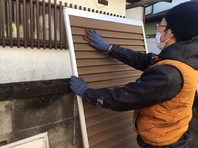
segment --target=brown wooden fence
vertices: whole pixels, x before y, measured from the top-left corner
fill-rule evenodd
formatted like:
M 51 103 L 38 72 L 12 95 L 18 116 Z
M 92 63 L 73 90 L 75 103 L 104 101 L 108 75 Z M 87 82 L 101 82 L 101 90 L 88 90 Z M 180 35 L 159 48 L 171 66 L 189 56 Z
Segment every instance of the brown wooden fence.
M 67 47 L 65 36 L 65 31 L 64 29 L 62 13 L 63 5 L 61 1 L 57 4 L 57 0 L 54 0 L 52 4 L 51 0 L 46 1 L 32 0 L 1 0 L 0 3 L 0 43 L 3 47 L 7 46 L 14 47 L 12 46 L 23 47 L 40 48 L 44 48 L 66 49 Z M 66 2 L 63 6 L 67 6 Z
M 63 49 L 67 49 L 67 40 L 65 36 L 65 29 L 63 23 L 63 15 L 62 13 L 63 7 L 67 7 L 100 13 L 104 14 L 119 17 L 123 17 L 118 15 L 106 12 L 104 12 L 84 7 L 65 3 L 63 5 L 62 1 L 54 0 L 42 0 L 44 1 L 38 0 L 1 0 L 0 3 L 0 45 L 3 47 L 10 46 L 11 48 L 14 46 L 28 48 L 26 47 L 36 48 Z

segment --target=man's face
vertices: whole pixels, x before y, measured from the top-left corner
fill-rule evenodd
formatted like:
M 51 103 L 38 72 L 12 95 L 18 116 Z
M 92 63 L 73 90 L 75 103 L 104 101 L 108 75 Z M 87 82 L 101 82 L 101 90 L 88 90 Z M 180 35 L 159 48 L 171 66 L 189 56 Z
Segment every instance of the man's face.
M 155 31 L 162 33 L 164 33 L 167 25 L 167 23 L 165 19 L 166 18 L 163 18 L 160 23 L 157 27 L 157 30 Z
M 161 34 L 163 34 L 161 37 L 160 40 L 162 43 L 165 42 L 169 37 L 167 33 L 164 33 L 164 32 L 166 32 L 167 30 L 166 30 L 166 27 L 167 27 L 167 22 L 164 17 L 164 18 L 161 20 L 160 24 L 158 25 L 156 31 L 161 33 Z M 164 34 L 163 33 L 164 33 Z

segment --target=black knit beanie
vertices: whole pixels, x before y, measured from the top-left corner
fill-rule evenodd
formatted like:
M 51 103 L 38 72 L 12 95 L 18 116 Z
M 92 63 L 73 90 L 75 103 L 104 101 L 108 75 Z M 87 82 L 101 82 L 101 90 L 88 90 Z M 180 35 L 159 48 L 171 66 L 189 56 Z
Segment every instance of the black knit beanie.
M 198 36 L 198 2 L 184 2 L 186 3 L 182 3 L 172 8 L 165 16 L 166 22 L 167 20 L 167 25 L 169 26 L 173 33 L 176 38 L 177 42 L 189 40 L 196 36 Z

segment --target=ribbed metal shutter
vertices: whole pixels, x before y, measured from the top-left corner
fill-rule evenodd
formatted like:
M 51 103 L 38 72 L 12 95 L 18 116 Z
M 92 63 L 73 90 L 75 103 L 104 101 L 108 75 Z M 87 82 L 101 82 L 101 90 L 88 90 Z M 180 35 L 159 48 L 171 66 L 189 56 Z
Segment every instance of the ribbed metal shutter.
M 140 76 L 141 72 L 121 63 L 121 62 L 107 56 L 105 53 L 98 51 L 90 46 L 89 46 L 88 42 L 83 39 L 85 34 L 86 29 L 92 29 L 99 33 L 105 41 L 111 44 L 118 44 L 123 47 L 129 48 L 134 50 L 139 51 L 145 52 L 145 47 L 142 26 L 138 26 L 113 22 L 101 20 L 82 17 L 76 16 L 70 16 L 70 20 L 72 35 L 76 58 L 79 76 L 83 78 L 87 83 L 89 87 L 94 88 L 111 88 L 121 86 L 125 84 L 136 80 Z M 122 112 L 118 112 L 105 109 L 99 107 L 95 107 L 84 102 L 85 117 L 88 135 L 89 145 L 92 148 L 105 148 L 112 147 L 116 148 L 125 147 L 137 148 L 136 135 L 133 129 L 133 125 L 132 121 L 133 117 L 133 111 Z

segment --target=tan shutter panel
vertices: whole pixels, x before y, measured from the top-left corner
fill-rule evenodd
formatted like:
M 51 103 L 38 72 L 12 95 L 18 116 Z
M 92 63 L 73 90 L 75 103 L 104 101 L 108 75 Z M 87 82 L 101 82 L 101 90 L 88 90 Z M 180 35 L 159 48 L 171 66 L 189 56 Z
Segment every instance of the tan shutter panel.
M 140 76 L 141 72 L 121 63 L 115 59 L 108 57 L 105 53 L 98 51 L 90 46 L 89 46 L 88 42 L 83 39 L 86 29 L 92 29 L 99 33 L 105 41 L 111 44 L 118 44 L 123 47 L 130 48 L 134 50 L 139 51 L 146 52 L 142 27 L 143 26 L 139 25 L 125 24 L 121 22 L 114 22 L 84 17 L 69 15 L 71 28 L 72 36 L 76 59 L 79 76 L 83 78 L 87 83 L 89 87 L 94 88 L 111 88 L 124 85 L 125 84 L 136 80 Z M 99 107 L 95 107 L 86 103 L 83 103 L 89 143 L 89 146 L 92 148 L 126 147 L 137 148 L 136 138 L 136 134 L 133 129 L 133 125 L 132 121 L 133 115 L 133 111 L 121 112 L 117 112 L 105 109 Z

